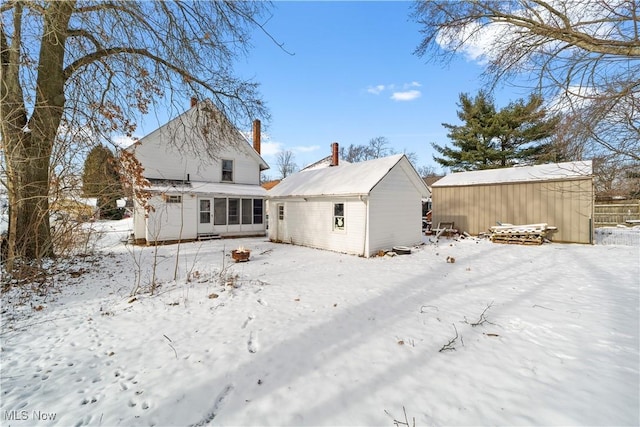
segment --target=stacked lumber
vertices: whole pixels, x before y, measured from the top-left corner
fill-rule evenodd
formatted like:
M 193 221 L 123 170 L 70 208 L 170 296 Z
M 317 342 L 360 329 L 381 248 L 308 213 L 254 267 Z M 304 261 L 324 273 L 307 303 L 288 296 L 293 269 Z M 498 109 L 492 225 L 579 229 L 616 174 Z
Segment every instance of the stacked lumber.
M 490 227 L 491 236 L 490 237 L 493 242 L 498 243 L 521 244 L 542 244 L 548 232 L 556 227 L 548 227 L 546 223 L 541 223 L 539 224 L 528 224 L 522 225 L 502 224 L 504 225 Z

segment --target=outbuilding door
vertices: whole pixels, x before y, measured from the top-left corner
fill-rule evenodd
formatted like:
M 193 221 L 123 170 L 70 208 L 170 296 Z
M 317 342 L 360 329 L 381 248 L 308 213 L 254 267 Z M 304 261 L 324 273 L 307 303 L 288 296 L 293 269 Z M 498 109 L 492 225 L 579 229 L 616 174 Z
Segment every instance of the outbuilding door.
M 199 198 L 198 203 L 198 234 L 209 233 L 213 233 L 213 199 L 209 198 Z
M 275 205 L 275 213 L 276 219 L 275 223 L 276 227 L 276 231 L 275 235 L 277 241 L 284 241 L 284 228 L 285 230 L 284 221 L 284 204 L 279 203 Z

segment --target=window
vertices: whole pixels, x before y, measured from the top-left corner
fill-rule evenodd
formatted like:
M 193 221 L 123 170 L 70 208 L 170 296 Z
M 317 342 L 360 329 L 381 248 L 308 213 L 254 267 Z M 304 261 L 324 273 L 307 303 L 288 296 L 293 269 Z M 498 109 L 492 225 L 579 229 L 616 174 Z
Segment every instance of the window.
M 165 202 L 168 203 L 181 203 L 182 201 L 182 197 L 179 195 L 166 195 L 165 198 Z
M 253 223 L 256 224 L 262 224 L 263 222 L 263 200 L 261 199 L 253 199 Z
M 240 199 L 233 199 L 229 198 L 228 201 L 228 225 L 236 224 L 240 224 L 239 208 L 240 210 Z
M 211 221 L 211 200 L 205 199 L 199 201 L 200 207 L 200 224 L 209 224 Z
M 214 198 L 214 225 L 226 225 L 227 211 L 227 198 Z
M 344 203 L 334 203 L 333 226 L 333 230 L 344 230 L 345 223 L 344 212 Z
M 278 208 L 278 218 L 279 220 L 283 220 L 284 218 L 284 207 L 283 205 L 279 205 Z
M 252 199 L 242 199 L 242 210 L 241 214 L 242 220 L 242 224 L 252 224 Z
M 222 181 L 225 182 L 232 182 L 233 180 L 233 161 L 231 160 L 222 160 Z

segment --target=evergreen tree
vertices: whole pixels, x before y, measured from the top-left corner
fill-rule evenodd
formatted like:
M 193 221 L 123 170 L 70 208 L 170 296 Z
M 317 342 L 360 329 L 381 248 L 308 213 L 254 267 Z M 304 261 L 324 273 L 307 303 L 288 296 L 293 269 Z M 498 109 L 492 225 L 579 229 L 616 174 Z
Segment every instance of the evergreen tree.
M 83 176 L 83 192 L 85 197 L 96 197 L 98 200 L 98 206 L 101 218 L 118 219 L 122 219 L 122 214 L 117 207 L 117 199 L 123 196 L 123 191 L 115 156 L 107 147 L 100 145 L 93 148 L 89 153 L 85 161 Z
M 481 90 L 473 99 L 467 94 L 460 94 L 458 118 L 465 123 L 461 125 L 442 124 L 449 130 L 447 136 L 451 141 L 452 147 L 432 143 L 433 148 L 441 155 L 433 157 L 437 163 L 454 171 L 462 171 L 488 169 L 512 166 L 516 164 L 540 163 L 548 160 L 546 154 L 551 150 L 550 138 L 554 133 L 559 119 L 555 117 L 546 119 L 546 112 L 542 107 L 542 99 L 537 96 L 530 97 L 528 101 L 519 100 L 497 112 L 492 96 Z

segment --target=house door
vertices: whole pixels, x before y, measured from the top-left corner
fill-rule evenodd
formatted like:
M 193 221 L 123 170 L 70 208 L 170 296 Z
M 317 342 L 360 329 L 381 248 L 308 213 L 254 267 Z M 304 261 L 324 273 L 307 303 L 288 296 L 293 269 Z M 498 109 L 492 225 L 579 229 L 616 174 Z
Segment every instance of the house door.
M 213 200 L 208 198 L 199 198 L 198 221 L 198 234 L 207 233 L 213 233 Z

